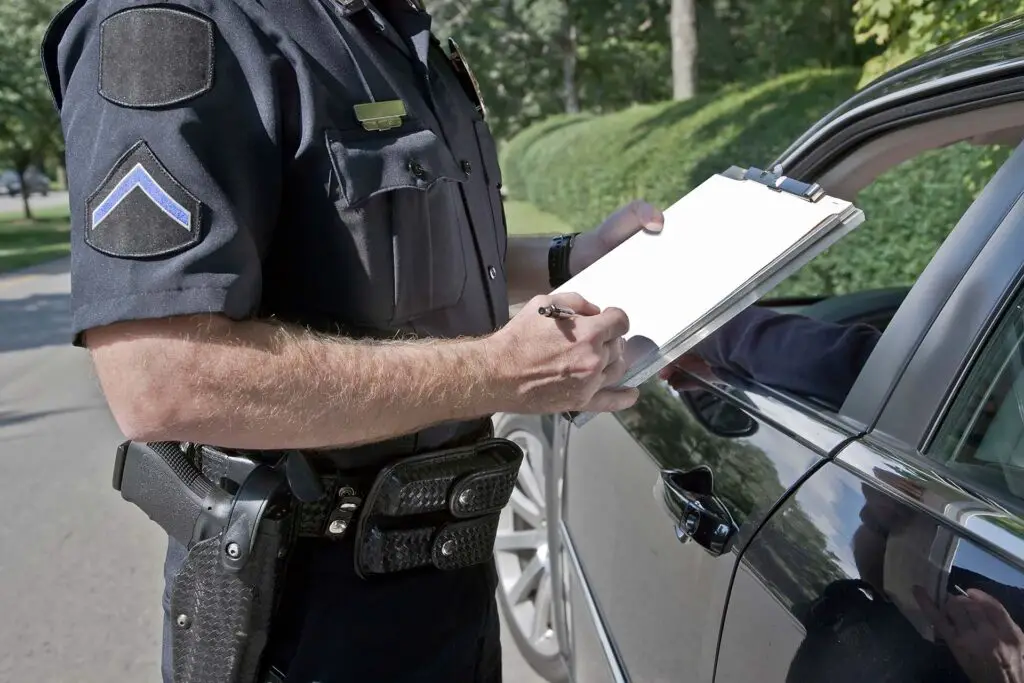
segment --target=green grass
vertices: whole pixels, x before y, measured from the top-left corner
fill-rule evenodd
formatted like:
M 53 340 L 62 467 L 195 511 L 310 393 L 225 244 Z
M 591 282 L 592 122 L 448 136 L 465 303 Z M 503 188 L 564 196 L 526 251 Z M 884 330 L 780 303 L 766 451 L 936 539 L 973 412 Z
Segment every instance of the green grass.
M 513 200 L 506 200 L 505 206 L 509 235 L 558 234 L 569 232 L 568 226 L 559 218 L 549 213 L 543 211 L 526 202 Z
M 69 215 L 67 207 L 50 207 L 33 211 L 34 221 L 26 221 L 20 212 L 0 214 L 0 272 L 7 272 L 63 256 L 69 252 L 68 232 L 69 228 Z M 549 213 L 543 212 L 526 202 L 511 200 L 505 204 L 510 234 L 522 235 L 535 234 L 557 234 L 570 231 L 564 222 Z
M 33 221 L 25 220 L 20 212 L 14 213 L 0 214 L 0 272 L 9 272 L 61 257 L 69 253 L 69 211 L 67 207 L 49 207 L 33 211 Z

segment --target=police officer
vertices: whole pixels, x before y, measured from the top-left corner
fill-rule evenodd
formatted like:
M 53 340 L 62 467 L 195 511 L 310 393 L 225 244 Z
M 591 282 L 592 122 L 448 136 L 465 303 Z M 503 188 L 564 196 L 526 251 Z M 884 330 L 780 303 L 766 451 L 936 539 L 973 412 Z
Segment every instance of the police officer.
M 62 119 L 72 214 L 72 307 L 74 343 L 89 350 L 112 414 L 129 440 L 210 443 L 229 450 L 308 449 L 317 471 L 359 469 L 475 438 L 496 412 L 549 413 L 570 409 L 612 411 L 634 403 L 636 391 L 606 389 L 625 373 L 621 344 L 629 322 L 619 309 L 600 310 L 575 295 L 543 296 L 639 229 L 661 229 L 662 215 L 642 201 L 627 205 L 594 230 L 577 237 L 507 239 L 496 151 L 475 80 L 454 44 L 440 45 L 418 0 L 74 0 L 54 19 L 43 45 L 44 66 Z M 296 543 L 266 657 L 278 681 L 498 681 L 501 671 L 492 565 L 360 581 L 352 570 L 351 545 L 304 537 Z M 178 577 L 186 549 L 171 540 L 165 570 L 169 592 Z M 573 320 L 551 320 L 536 311 L 551 301 L 577 310 Z M 509 322 L 509 292 L 530 305 Z M 164 679 L 172 680 L 170 643 L 165 636 Z

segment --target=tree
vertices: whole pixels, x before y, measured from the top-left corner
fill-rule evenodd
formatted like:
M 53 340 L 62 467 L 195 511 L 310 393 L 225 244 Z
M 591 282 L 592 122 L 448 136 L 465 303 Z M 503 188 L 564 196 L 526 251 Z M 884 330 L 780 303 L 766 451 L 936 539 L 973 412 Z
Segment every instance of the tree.
M 25 173 L 33 165 L 40 167 L 60 156 L 62 149 L 60 125 L 45 79 L 39 58 L 39 49 L 49 20 L 62 4 L 59 0 L 5 0 L 0 5 L 0 29 L 5 37 L 0 47 L 0 162 L 10 164 L 18 174 L 21 181 L 23 206 L 26 219 L 31 217 Z
M 671 94 L 671 80 L 665 76 L 669 67 L 668 11 L 670 0 L 425 0 L 440 38 L 455 37 L 478 77 L 495 132 L 500 137 L 508 137 L 533 122 L 554 114 L 579 111 L 600 112 L 617 109 L 633 103 L 667 99 Z
M 855 37 L 858 42 L 884 47 L 884 51 L 866 64 L 862 84 L 869 82 L 881 74 L 935 47 L 960 38 L 968 33 L 1024 12 L 1024 0 L 930 0 L 926 3 L 919 0 L 857 0 L 852 6 L 856 16 Z
M 704 92 L 740 81 L 761 82 L 794 71 L 807 68 L 860 66 L 882 50 L 877 46 L 854 41 L 854 17 L 851 0 L 697 0 L 697 23 L 701 48 L 698 57 L 698 82 Z
M 672 0 L 671 9 L 671 28 L 673 95 L 674 100 L 687 100 L 696 94 L 696 68 L 697 46 L 696 17 L 694 0 Z

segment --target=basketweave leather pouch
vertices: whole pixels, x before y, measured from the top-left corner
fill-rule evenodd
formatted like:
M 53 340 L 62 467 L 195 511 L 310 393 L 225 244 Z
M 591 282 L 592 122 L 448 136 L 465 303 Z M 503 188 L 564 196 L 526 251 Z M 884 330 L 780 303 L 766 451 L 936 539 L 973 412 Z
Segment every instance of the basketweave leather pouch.
M 499 438 L 489 438 L 472 445 L 406 458 L 382 470 L 368 493 L 359 518 L 355 543 L 355 570 L 363 578 L 409 570 L 433 567 L 444 570 L 458 569 L 486 561 L 491 556 L 500 512 L 510 499 L 523 457 L 523 451 L 513 442 Z

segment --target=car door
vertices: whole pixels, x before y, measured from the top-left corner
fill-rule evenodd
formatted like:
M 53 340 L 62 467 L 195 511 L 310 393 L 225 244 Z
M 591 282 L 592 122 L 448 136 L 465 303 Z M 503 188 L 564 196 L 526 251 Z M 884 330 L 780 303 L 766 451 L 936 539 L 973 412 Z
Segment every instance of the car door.
M 737 570 L 723 627 L 715 681 L 738 681 L 1013 681 L 1003 664 L 1020 673 L 1024 656 L 1024 441 L 1024 150 L 1019 147 L 987 186 L 916 283 L 851 390 L 839 414 L 862 435 L 839 448 L 778 508 L 744 551 Z M 777 570 L 777 557 L 792 557 L 788 570 Z M 797 578 L 793 567 L 815 567 Z
M 725 384 L 682 397 L 662 382 L 651 381 L 642 386 L 640 399 L 630 410 L 598 417 L 569 433 L 562 501 L 562 534 L 568 553 L 569 605 L 573 680 L 591 682 L 626 679 L 637 682 L 710 681 L 721 620 L 737 550 L 750 537 L 782 495 L 834 448 L 851 435 L 847 428 L 769 393 L 750 392 Z

